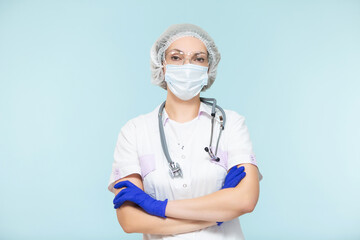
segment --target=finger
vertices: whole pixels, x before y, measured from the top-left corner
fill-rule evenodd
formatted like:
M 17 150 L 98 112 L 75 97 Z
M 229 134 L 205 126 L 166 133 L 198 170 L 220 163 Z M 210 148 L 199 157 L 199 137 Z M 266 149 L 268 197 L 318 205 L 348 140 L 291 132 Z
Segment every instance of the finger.
M 239 166 L 241 167 L 237 168 L 237 171 L 243 172 L 245 169 L 245 167 L 243 166 Z
M 246 173 L 244 172 L 240 174 L 235 178 L 231 181 L 229 181 L 228 186 L 230 187 L 234 187 L 238 185 L 241 180 L 245 177 Z
M 238 168 L 237 167 L 236 171 L 233 172 L 232 175 L 229 176 L 226 180 L 229 182 L 233 181 L 235 178 L 239 178 L 237 177 L 242 173 L 243 173 L 245 168 L 242 166 Z
M 234 166 L 234 167 L 230 169 L 227 175 L 227 176 L 231 176 L 239 172 L 243 172 L 245 168 L 243 167 L 245 166 L 239 166 L 241 167 Z
M 230 182 L 229 181 L 229 186 L 232 187 L 236 187 L 240 182 L 246 175 L 246 172 L 242 172 L 244 173 L 241 173 L 238 177 L 234 179 Z
M 121 198 L 123 199 L 119 199 L 115 202 L 114 203 L 114 207 L 115 209 L 120 207 L 126 200 L 125 198 Z
M 124 203 L 119 204 L 121 203 L 116 203 L 118 204 L 114 204 L 114 209 L 116 209 L 120 207 L 122 207 L 120 206 Z
M 235 172 L 236 174 L 237 166 L 233 166 L 229 171 L 226 176 L 225 178 L 225 182 L 229 181 L 233 176 Z
M 119 182 L 113 186 L 115 187 L 113 188 L 117 188 L 130 187 L 135 185 L 128 180 L 126 180 L 124 181 Z
M 235 170 L 236 172 L 237 166 L 236 165 L 234 166 L 228 171 L 227 175 L 231 175 Z
M 236 165 L 232 167 L 228 172 L 228 174 L 229 174 L 237 170 L 242 169 L 245 167 L 243 166 L 238 167 L 238 165 Z
M 131 191 L 127 188 L 125 189 L 124 189 L 117 194 L 114 199 L 113 201 L 114 205 L 118 200 L 119 199 L 123 197 L 125 196 L 123 195 L 127 195 L 125 194 Z

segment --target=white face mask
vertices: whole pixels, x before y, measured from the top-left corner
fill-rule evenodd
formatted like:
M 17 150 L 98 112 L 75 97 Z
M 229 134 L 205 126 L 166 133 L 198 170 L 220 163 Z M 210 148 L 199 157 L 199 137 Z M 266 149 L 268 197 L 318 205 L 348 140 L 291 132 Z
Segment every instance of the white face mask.
M 207 70 L 208 72 L 208 67 L 201 66 L 193 64 L 186 64 L 184 65 L 166 65 L 165 81 L 167 82 L 167 86 L 171 91 L 171 92 L 179 98 L 185 101 L 190 99 L 196 96 L 207 83 L 208 81 L 208 77 Z

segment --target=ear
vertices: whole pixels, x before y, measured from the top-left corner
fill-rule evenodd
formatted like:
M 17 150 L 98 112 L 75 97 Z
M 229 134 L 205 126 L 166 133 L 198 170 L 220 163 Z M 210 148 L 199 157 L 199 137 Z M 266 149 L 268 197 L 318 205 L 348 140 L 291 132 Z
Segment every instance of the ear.
M 162 62 L 162 64 L 163 68 L 162 66 L 163 75 L 165 76 L 166 70 L 166 64 L 165 66 Z

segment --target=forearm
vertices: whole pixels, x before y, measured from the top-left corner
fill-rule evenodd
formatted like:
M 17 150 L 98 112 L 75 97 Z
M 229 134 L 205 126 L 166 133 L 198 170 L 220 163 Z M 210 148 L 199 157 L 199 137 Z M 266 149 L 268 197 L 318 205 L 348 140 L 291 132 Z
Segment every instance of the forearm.
M 247 166 L 245 170 L 247 174 L 245 178 L 241 181 L 237 187 L 224 189 L 202 197 L 191 199 L 169 201 L 166 208 L 166 216 L 176 218 L 209 221 L 227 221 L 254 210 L 257 202 L 259 194 L 259 186 L 257 168 L 254 166 Z
M 124 231 L 128 233 L 142 233 L 151 234 L 166 235 L 184 233 L 190 232 L 202 229 L 216 224 L 215 222 L 194 220 L 180 219 L 173 218 L 169 217 L 165 218 L 161 218 L 156 216 L 149 215 L 140 208 L 136 206 L 129 203 L 125 203 L 121 207 L 117 209 L 117 214 L 118 220 Z
M 179 200 L 173 201 L 169 201 L 166 210 L 166 216 L 171 217 L 184 219 L 188 219 L 208 221 L 227 221 L 237 217 L 243 214 L 250 212 L 251 210 L 248 206 L 248 199 L 244 196 L 240 196 L 240 198 L 236 198 L 233 193 L 233 189 L 225 189 L 203 197 L 191 199 Z

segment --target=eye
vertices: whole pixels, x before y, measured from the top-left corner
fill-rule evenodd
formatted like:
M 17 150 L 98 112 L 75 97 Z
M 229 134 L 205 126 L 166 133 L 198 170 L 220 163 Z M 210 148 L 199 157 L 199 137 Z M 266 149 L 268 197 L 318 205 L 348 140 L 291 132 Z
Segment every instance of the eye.
M 197 57 L 195 60 L 195 61 L 203 63 L 205 60 L 205 59 L 201 57 Z
M 172 55 L 171 58 L 172 61 L 180 61 L 181 59 L 181 57 L 177 55 Z
M 207 62 L 207 56 L 204 54 L 196 54 L 195 56 L 194 54 L 193 61 L 201 63 L 203 63 Z

